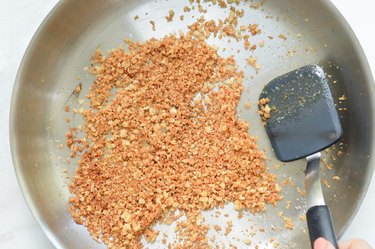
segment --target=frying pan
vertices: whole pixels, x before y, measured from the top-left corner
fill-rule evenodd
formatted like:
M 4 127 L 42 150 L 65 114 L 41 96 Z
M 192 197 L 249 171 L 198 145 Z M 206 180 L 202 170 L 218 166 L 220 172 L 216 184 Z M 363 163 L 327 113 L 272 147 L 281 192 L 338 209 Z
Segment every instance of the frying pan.
M 267 2 L 259 9 L 248 8 L 249 2 L 240 3 L 246 10 L 243 20 L 247 23 L 258 23 L 263 33 L 255 38 L 257 43 L 265 39 L 265 46 L 252 53 L 243 51 L 241 43 L 209 38 L 208 43 L 218 46 L 221 56 L 233 55 L 240 67 L 245 72 L 244 89 L 237 115 L 242 119 L 249 121 L 251 135 L 258 137 L 258 146 L 266 151 L 269 170 L 278 175 L 280 183 L 291 176 L 296 186 L 286 185 L 283 189 L 284 199 L 275 207 L 269 206 L 266 212 L 255 215 L 244 213 L 252 222 L 245 224 L 244 219 L 238 220 L 232 206 L 228 204 L 224 210 L 235 220 L 231 237 L 217 236 L 217 240 L 226 243 L 232 240 L 233 234 L 240 239 L 231 241 L 240 248 L 246 247 L 242 240 L 244 227 L 265 228 L 265 232 L 257 232 L 252 241 L 261 243 L 262 248 L 273 248 L 270 238 L 278 240 L 283 248 L 309 248 L 305 222 L 298 218 L 304 215 L 305 200 L 302 194 L 305 164 L 304 160 L 285 164 L 278 161 L 273 155 L 272 149 L 256 110 L 257 97 L 266 83 L 283 73 L 307 64 L 318 64 L 324 68 L 332 85 L 332 92 L 339 112 L 344 134 L 337 146 L 323 153 L 325 166 L 322 171 L 324 196 L 331 211 L 334 225 L 338 236 L 342 235 L 357 211 L 365 195 L 372 176 L 374 164 L 374 84 L 369 67 L 359 43 L 347 23 L 330 2 L 325 0 L 308 1 L 280 0 Z M 188 5 L 188 1 L 74 0 L 66 0 L 58 3 L 42 24 L 29 45 L 19 69 L 13 92 L 10 117 L 10 138 L 14 165 L 22 191 L 33 215 L 54 245 L 58 248 L 106 248 L 92 240 L 85 228 L 74 223 L 68 211 L 69 192 L 67 186 L 70 181 L 62 172 L 65 168 L 73 176 L 75 161 L 68 165 L 65 160 L 69 152 L 56 146 L 64 142 L 67 129 L 63 107 L 77 84 L 82 81 L 82 97 L 86 94 L 92 78 L 83 70 L 88 64 L 94 50 L 99 46 L 103 51 L 120 46 L 124 37 L 142 41 L 153 37 L 160 38 L 171 32 L 186 31 L 186 26 L 201 15 L 196 9 L 184 14 L 183 7 Z M 206 15 L 206 19 L 223 19 L 229 15 L 224 9 L 212 7 Z M 281 212 L 293 219 L 295 226 L 294 230 L 280 229 L 285 222 L 277 215 Z M 256 56 L 261 67 L 258 73 L 246 64 L 246 59 L 251 55 Z M 171 8 L 175 11 L 175 21 L 167 24 L 165 18 Z M 207 222 L 218 224 L 225 221 L 212 219 L 207 213 Z M 81 123 L 78 117 L 71 117 L 74 125 Z M 156 32 L 151 29 L 150 20 L 156 22 Z M 279 38 L 279 34 L 286 34 L 287 40 Z M 182 13 L 186 16 L 183 21 L 178 18 Z M 286 209 L 287 201 L 291 201 L 291 207 Z M 153 248 L 163 248 L 157 242 Z M 250 109 L 245 108 L 246 103 L 252 104 Z M 137 14 L 139 19 L 133 20 Z

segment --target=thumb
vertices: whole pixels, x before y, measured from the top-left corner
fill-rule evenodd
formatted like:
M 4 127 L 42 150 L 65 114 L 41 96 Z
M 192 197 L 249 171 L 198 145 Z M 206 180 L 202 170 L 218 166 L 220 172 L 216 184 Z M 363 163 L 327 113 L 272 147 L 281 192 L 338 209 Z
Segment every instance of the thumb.
M 318 239 L 314 241 L 314 249 L 335 249 L 335 247 L 327 240 L 323 238 L 318 238 Z

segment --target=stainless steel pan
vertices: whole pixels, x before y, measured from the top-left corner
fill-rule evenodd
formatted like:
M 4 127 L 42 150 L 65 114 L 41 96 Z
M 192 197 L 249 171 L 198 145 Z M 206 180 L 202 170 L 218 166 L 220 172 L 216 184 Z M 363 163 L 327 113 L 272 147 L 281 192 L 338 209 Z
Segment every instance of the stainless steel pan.
M 33 214 L 47 235 L 57 248 L 105 248 L 92 240 L 84 227 L 75 224 L 69 215 L 67 202 L 69 195 L 67 185 L 69 181 L 62 172 L 66 167 L 73 174 L 75 166 L 67 166 L 65 160 L 68 155 L 67 149 L 59 149 L 57 145 L 64 142 L 66 130 L 64 104 L 79 81 L 77 75 L 83 83 L 82 95 L 86 93 L 91 79 L 83 70 L 96 47 L 106 50 L 119 46 L 125 37 L 141 41 L 153 37 L 161 37 L 173 31 L 186 30 L 186 26 L 194 20 L 190 15 L 200 16 L 197 10 L 187 14 L 181 9 L 189 3 L 181 0 L 171 1 L 66 0 L 59 3 L 48 16 L 38 30 L 29 46 L 21 64 L 15 84 L 12 98 L 10 118 L 10 136 L 14 164 L 23 193 Z M 269 169 L 279 175 L 280 183 L 290 175 L 299 188 L 303 189 L 304 170 L 305 162 L 301 161 L 279 167 L 273 167 L 280 163 L 275 159 L 264 130 L 256 112 L 256 100 L 265 83 L 276 76 L 303 65 L 317 63 L 323 66 L 328 73 L 343 124 L 344 136 L 336 148 L 325 153 L 326 160 L 334 165 L 332 170 L 322 170 L 327 184 L 324 190 L 327 203 L 331 210 L 337 234 L 341 235 L 350 223 L 365 196 L 374 168 L 374 84 L 369 67 L 359 44 L 347 23 L 330 2 L 325 0 L 306 1 L 288 0 L 269 0 L 258 10 L 248 8 L 249 2 L 240 3 L 247 5 L 244 20 L 248 23 L 259 23 L 266 41 L 265 48 L 255 50 L 261 69 L 257 75 L 251 67 L 245 67 L 244 61 L 251 54 L 243 52 L 239 54 L 232 52 L 242 48 L 240 44 L 212 39 L 208 42 L 228 49 L 222 55 L 235 54 L 235 58 L 248 77 L 245 81 L 245 88 L 238 116 L 249 121 L 251 134 L 259 137 L 259 146 L 267 151 Z M 304 221 L 299 220 L 299 216 L 304 214 L 305 200 L 294 187 L 289 185 L 284 188 L 285 199 L 276 207 L 269 207 L 266 213 L 255 215 L 245 214 L 252 217 L 251 224 L 257 228 L 266 228 L 266 232 L 256 234 L 252 241 L 261 241 L 264 248 L 273 248 L 272 243 L 267 243 L 271 237 L 280 241 L 284 248 L 308 248 L 308 238 Z M 297 227 L 293 230 L 276 229 L 284 224 L 278 215 L 279 210 L 292 217 Z M 218 8 L 208 10 L 207 19 L 224 18 L 229 14 Z M 241 227 L 250 225 L 235 221 L 233 233 L 241 239 Z M 170 9 L 174 9 L 176 14 L 174 23 L 166 23 L 164 18 Z M 156 32 L 151 29 L 150 20 L 156 21 Z M 292 208 L 285 209 L 287 199 L 292 201 Z M 250 111 L 244 108 L 246 101 L 253 105 Z M 284 41 L 276 36 L 282 33 L 289 38 Z M 181 14 L 185 14 L 184 22 L 177 19 Z M 241 249 L 246 244 L 234 241 Z M 225 208 L 235 216 L 230 205 Z M 332 180 L 332 176 L 338 176 L 340 180 Z M 274 36 L 274 40 L 266 39 L 270 35 Z M 133 20 L 135 15 L 139 16 L 140 20 Z M 346 100 L 338 99 L 345 94 Z M 73 119 L 77 125 L 81 120 Z M 156 243 L 155 248 L 163 247 Z

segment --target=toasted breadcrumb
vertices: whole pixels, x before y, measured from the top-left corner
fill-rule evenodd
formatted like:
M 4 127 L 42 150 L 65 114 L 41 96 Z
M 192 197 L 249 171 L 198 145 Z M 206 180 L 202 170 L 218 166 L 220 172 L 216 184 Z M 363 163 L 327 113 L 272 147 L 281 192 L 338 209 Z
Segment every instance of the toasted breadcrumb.
M 191 10 L 191 8 L 187 6 L 186 5 L 183 9 L 184 12 L 190 12 Z
M 257 63 L 257 59 L 256 58 L 251 56 L 251 58 L 250 56 L 247 60 L 247 64 L 251 66 L 256 70 L 259 70 L 260 69 L 260 65 Z
M 80 138 L 79 129 L 71 128 L 66 136 L 72 157 L 79 157 L 77 171 L 69 188 L 72 195 L 70 199 L 70 212 L 76 223 L 85 225 L 93 238 L 102 241 L 110 248 L 142 248 L 141 238 L 144 234 L 147 240 L 154 241 L 159 233 L 150 229 L 155 223 L 164 219 L 165 214 L 177 209 L 186 216 L 187 221 L 177 221 L 176 231 L 179 239 L 178 243 L 167 245 L 172 248 L 205 248 L 209 247 L 207 235 L 209 228 L 201 217 L 202 210 L 219 207 L 228 202 L 234 202 L 236 210 L 248 209 L 252 212 L 264 211 L 267 203 L 274 204 L 282 198 L 274 176 L 267 171 L 264 153 L 257 148 L 256 139 L 248 135 L 248 124 L 237 118 L 236 111 L 242 92 L 243 72 L 238 71 L 233 57 L 225 58 L 219 56 L 216 49 L 190 35 L 178 37 L 171 35 L 159 40 L 152 39 L 142 43 L 127 41 L 129 53 L 122 48 L 112 50 L 107 57 L 99 51 L 95 52 L 90 69 L 95 78 L 88 95 L 89 107 L 76 110 L 84 119 L 84 139 Z M 229 234 L 233 225 L 229 221 L 224 234 Z M 115 96 L 110 96 L 115 88 Z M 216 86 L 218 91 L 212 91 Z
M 326 179 L 323 179 L 322 181 L 323 185 L 324 185 L 328 188 L 331 188 L 331 186 Z
M 214 224 L 214 229 L 218 232 L 222 230 L 221 226 L 216 224 L 215 226 Z
M 274 240 L 273 245 L 275 249 L 279 248 L 281 244 L 279 243 L 281 242 L 275 241 Z
M 232 230 L 233 225 L 232 221 L 228 221 L 227 224 L 227 226 L 225 230 L 224 235 L 227 236 Z
M 271 117 L 271 109 L 269 105 L 267 104 L 271 101 L 270 100 L 269 98 L 263 98 L 258 102 L 259 108 L 260 108 L 258 112 L 260 115 L 264 123 Z
M 249 30 L 250 32 L 253 36 L 259 34 L 260 32 L 260 30 L 258 26 L 260 25 L 256 24 L 252 24 L 250 25 L 249 26 Z
M 284 40 L 287 40 L 287 36 L 284 34 L 279 34 L 279 36 L 278 37 Z
M 332 170 L 333 166 L 333 164 L 328 162 L 327 161 L 326 159 L 322 158 L 321 161 L 325 167 L 329 170 Z
M 149 21 L 151 25 L 152 29 L 152 31 L 156 31 L 155 22 L 151 20 L 152 21 Z
M 291 201 L 286 201 L 286 207 L 285 207 L 288 211 L 291 207 Z
M 167 21 L 168 22 L 172 22 L 174 17 L 175 13 L 173 10 L 169 10 L 168 14 L 169 15 L 165 17 Z
M 159 235 L 159 231 L 151 230 L 153 229 L 149 229 L 145 231 L 145 236 L 147 241 L 150 242 L 154 242 L 158 236 Z
M 290 230 L 293 230 L 295 226 L 293 222 L 292 218 L 284 216 L 283 218 L 285 222 L 284 226 L 286 226 L 284 227 Z
M 82 89 L 82 83 L 80 83 L 74 88 L 73 93 L 74 94 L 77 96 L 79 95 Z
M 219 2 L 219 6 L 222 8 L 226 8 L 227 7 L 227 3 L 226 5 L 225 1 L 221 0 L 217 1 Z

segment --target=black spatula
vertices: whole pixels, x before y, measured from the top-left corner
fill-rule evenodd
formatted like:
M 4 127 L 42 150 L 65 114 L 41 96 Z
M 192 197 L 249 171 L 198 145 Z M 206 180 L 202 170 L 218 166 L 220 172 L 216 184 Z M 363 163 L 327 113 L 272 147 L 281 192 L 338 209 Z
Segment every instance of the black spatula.
M 322 68 L 316 65 L 308 65 L 281 76 L 273 80 L 267 84 L 260 95 L 260 99 L 268 98 L 270 100 L 269 104 L 272 110 L 270 116 L 265 125 L 266 130 L 274 150 L 278 159 L 285 162 L 292 161 L 306 157 L 307 163 L 305 186 L 307 197 L 307 220 L 311 244 L 312 245 L 317 238 L 322 237 L 328 240 L 338 249 L 337 241 L 335 235 L 329 211 L 325 203 L 322 192 L 319 173 L 320 169 L 320 151 L 336 143 L 341 136 L 342 130 L 337 112 L 335 108 L 331 93 L 328 85 L 328 81 Z

